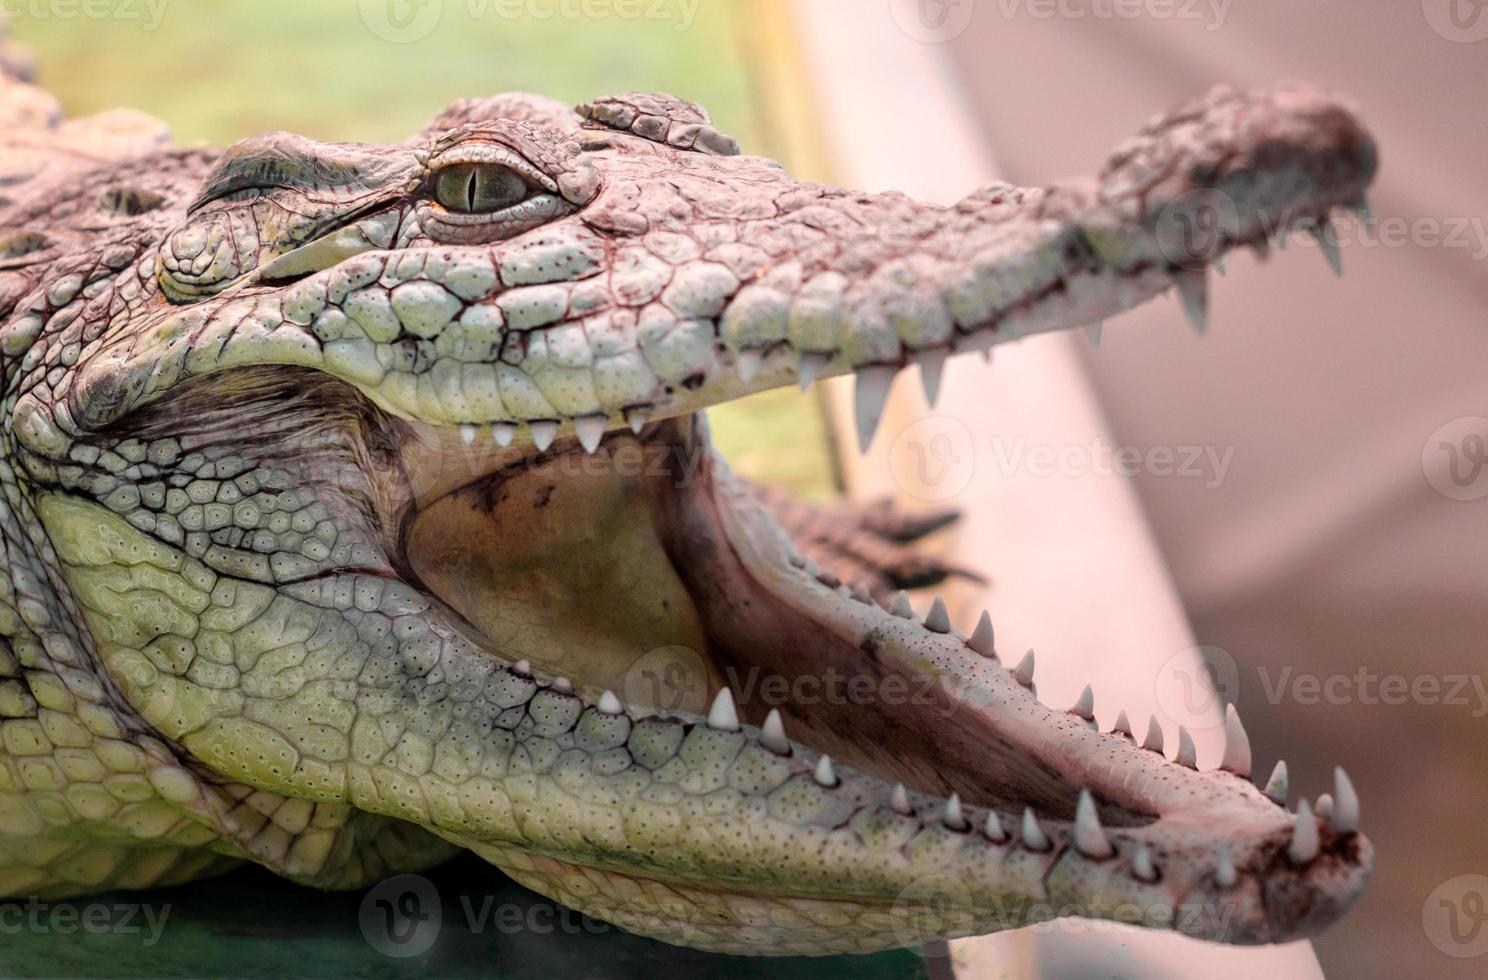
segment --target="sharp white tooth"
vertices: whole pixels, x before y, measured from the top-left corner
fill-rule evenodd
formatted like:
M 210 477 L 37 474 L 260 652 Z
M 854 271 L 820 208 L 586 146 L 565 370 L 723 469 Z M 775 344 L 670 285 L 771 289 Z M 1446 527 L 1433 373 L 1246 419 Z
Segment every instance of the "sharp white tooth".
M 569 694 L 573 693 L 573 686 L 571 680 L 565 677 L 556 677 L 551 684 L 551 689 L 560 693 Z
M 531 677 L 531 665 L 529 660 L 525 659 L 521 659 L 514 664 L 511 668 L 512 672 L 523 677 Z
M 1015 680 L 1024 687 L 1032 687 L 1035 667 L 1035 653 L 1031 648 L 1013 669 L 1012 673 Z
M 633 407 L 625 410 L 625 419 L 628 426 L 633 433 L 638 435 L 646 424 L 648 417 L 648 410 L 641 407 Z
M 974 652 L 984 657 L 996 659 L 994 630 L 988 612 L 984 610 L 967 642 L 967 646 Z
M 1164 735 L 1160 724 L 1153 715 L 1149 720 L 1149 726 L 1141 747 L 1161 754 L 1164 752 Z
M 1335 275 L 1340 278 L 1343 273 L 1341 254 L 1336 241 L 1331 237 L 1333 233 L 1330 223 L 1324 222 L 1319 227 L 1316 234 L 1316 239 L 1319 248 Z
M 1150 883 L 1156 880 L 1157 873 L 1151 857 L 1151 853 L 1147 845 L 1143 844 L 1138 846 L 1131 859 L 1131 870 L 1134 877 L 1141 881 Z
M 730 688 L 724 687 L 719 690 L 710 707 L 706 722 L 711 729 L 736 733 L 739 729 L 739 724 L 733 696 Z
M 901 784 L 896 784 L 891 794 L 890 805 L 894 811 L 902 815 L 908 816 L 913 814 L 913 810 L 908 799 L 905 787 Z
M 1292 838 L 1288 846 L 1287 853 L 1292 862 L 1298 865 L 1305 865 L 1317 857 L 1320 847 L 1318 828 L 1309 803 L 1304 799 L 1299 802 L 1294 820 Z
M 1243 777 L 1248 777 L 1251 771 L 1252 761 L 1251 749 L 1248 737 L 1233 704 L 1227 704 L 1225 712 L 1225 744 L 1223 756 L 1219 768 Z
M 857 601 L 864 604 L 871 604 L 873 600 L 871 595 L 867 589 L 861 584 L 855 584 L 852 589 L 852 597 Z
M 1028 849 L 1034 851 L 1047 851 L 1050 847 L 1049 839 L 1043 830 L 1031 808 L 1025 808 L 1022 818 L 1021 827 L 1021 839 L 1024 846 Z
M 785 734 L 782 717 L 778 709 L 772 708 L 767 715 L 761 730 L 760 741 L 763 746 L 775 754 L 784 756 L 791 754 L 791 747 L 788 739 Z
M 509 422 L 499 422 L 492 425 L 492 437 L 499 447 L 505 448 L 511 444 L 516 432 L 516 426 Z
M 1113 729 L 1113 733 L 1122 735 L 1134 741 L 1134 736 L 1127 713 L 1123 710 L 1119 711 Z
M 1005 843 L 1008 838 L 1007 832 L 1002 826 L 996 812 L 989 812 L 985 821 L 983 831 L 986 837 L 994 843 Z
M 818 353 L 804 353 L 800 355 L 797 372 L 799 388 L 804 391 L 814 382 L 827 365 L 830 359 L 830 355 Z
M 621 714 L 623 709 L 621 704 L 616 695 L 611 690 L 605 690 L 599 699 L 597 707 L 600 712 L 607 715 L 616 715 Z
M 1341 767 L 1337 767 L 1334 772 L 1335 782 L 1334 791 L 1335 803 L 1330 822 L 1334 829 L 1342 833 L 1350 833 L 1358 831 L 1360 820 L 1360 808 L 1358 796 L 1348 776 Z
M 534 444 L 539 452 L 546 451 L 555 439 L 559 426 L 558 422 L 554 420 L 536 420 L 529 422 L 529 427 Z
M 469 445 L 473 444 L 477 435 L 477 431 L 475 426 L 470 424 L 464 424 L 459 427 L 459 433 L 462 443 Z
M 948 354 L 948 348 L 934 348 L 917 352 L 913 358 L 919 366 L 920 377 L 926 401 L 930 408 L 934 408 L 937 402 L 944 365 Z
M 830 788 L 837 786 L 838 782 L 830 756 L 824 754 L 819 759 L 815 767 L 813 774 L 815 782 L 822 786 Z
M 1103 860 L 1109 858 L 1115 853 L 1114 849 L 1101 826 L 1093 798 L 1087 789 L 1082 789 L 1078 800 L 1074 826 L 1074 839 L 1077 850 L 1086 857 L 1096 860 Z
M 913 607 L 908 597 L 906 592 L 901 590 L 895 596 L 892 602 L 890 610 L 891 614 L 899 618 L 912 619 L 914 615 Z
M 1181 270 L 1174 274 L 1175 281 L 1184 310 L 1194 329 L 1202 335 L 1208 328 L 1207 278 L 1202 268 L 1197 270 Z
M 1286 806 L 1289 792 L 1287 763 L 1283 760 L 1278 760 L 1267 782 L 1263 791 L 1266 796 L 1274 802 L 1284 807 Z
M 942 822 L 947 828 L 958 831 L 963 831 L 970 828 L 963 814 L 958 794 L 952 793 L 945 803 L 942 813 Z
M 943 599 L 938 595 L 933 598 L 932 604 L 925 617 L 923 624 L 926 629 L 936 633 L 944 634 L 950 631 L 951 626 L 947 609 Z
M 1103 321 L 1098 321 L 1088 325 L 1083 328 L 1088 341 L 1093 350 L 1099 350 L 1102 338 L 1103 330 Z
M 579 440 L 586 453 L 592 454 L 598 447 L 603 437 L 607 424 L 607 417 L 602 415 L 590 415 L 577 418 L 574 423 Z
M 756 374 L 763 360 L 763 353 L 756 349 L 745 349 L 738 352 L 736 360 L 739 377 L 746 384 L 750 382 Z
M 1191 769 L 1197 769 L 1196 752 L 1196 747 L 1191 735 L 1185 727 L 1179 725 L 1179 744 L 1177 754 L 1174 761 L 1178 764 Z
M 1314 808 L 1315 815 L 1321 819 L 1328 820 L 1331 816 L 1333 811 L 1334 805 L 1333 797 L 1327 793 L 1321 793 L 1318 798 Z
M 871 444 L 880 420 L 896 371 L 894 367 L 871 365 L 857 370 L 855 389 L 855 413 L 860 452 L 866 452 Z
M 1227 889 L 1233 887 L 1237 880 L 1237 874 L 1232 857 L 1227 847 L 1221 847 L 1217 860 L 1214 875 L 1216 885 L 1221 889 Z
M 1086 720 L 1094 720 L 1093 712 L 1094 698 L 1092 687 L 1087 684 L 1082 691 L 1074 705 L 1068 711 L 1076 716 Z

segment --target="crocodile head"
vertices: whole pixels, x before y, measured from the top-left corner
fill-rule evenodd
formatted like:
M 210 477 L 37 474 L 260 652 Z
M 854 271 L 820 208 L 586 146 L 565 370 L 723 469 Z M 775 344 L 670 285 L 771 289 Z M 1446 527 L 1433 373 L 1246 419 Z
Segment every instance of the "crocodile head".
M 31 723 L 5 743 L 87 755 L 149 777 L 144 797 L 209 829 L 210 848 L 321 886 L 348 886 L 469 848 L 538 892 L 643 934 L 715 950 L 776 953 L 864 951 L 1003 929 L 1062 915 L 1113 918 L 1239 944 L 1311 935 L 1344 913 L 1373 864 L 1346 778 L 1325 812 L 1287 808 L 1284 772 L 1258 790 L 1243 729 L 1231 712 L 1222 767 L 1199 772 L 1186 732 L 1096 731 L 1087 702 L 1066 711 L 1036 699 L 1031 659 L 1002 661 L 988 621 L 962 632 L 938 604 L 919 616 L 902 599 L 886 610 L 799 554 L 756 496 L 710 452 L 700 409 L 756 391 L 855 372 L 859 434 L 868 441 L 894 373 L 914 362 L 932 393 L 946 356 L 1096 320 L 1173 288 L 1202 325 L 1206 265 L 1295 227 L 1323 231 L 1334 209 L 1358 208 L 1375 167 L 1374 145 L 1348 109 L 1317 92 L 1285 86 L 1258 94 L 1218 91 L 1157 119 L 1112 155 L 1097 177 L 1033 189 L 991 185 L 948 208 L 799 181 L 716 131 L 698 107 L 666 96 L 628 95 L 569 109 L 528 95 L 457 102 L 402 145 L 325 144 L 282 133 L 248 140 L 221 154 L 177 149 L 35 173 L 7 206 L 4 268 L 6 405 L 0 521 L 17 556 L 0 622 L 32 682 Z M 23 795 L 39 823 L 121 824 L 160 848 L 187 844 L 89 803 L 74 763 L 50 807 Z M 55 892 L 159 879 L 75 862 L 46 868 L 26 887 Z

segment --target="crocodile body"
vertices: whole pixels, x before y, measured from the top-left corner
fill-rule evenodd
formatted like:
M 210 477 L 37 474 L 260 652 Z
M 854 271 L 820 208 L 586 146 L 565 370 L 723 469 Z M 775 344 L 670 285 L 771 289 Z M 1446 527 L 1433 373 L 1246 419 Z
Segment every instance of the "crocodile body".
M 1231 943 L 1279 942 L 1323 929 L 1359 894 L 1373 860 L 1346 777 L 1322 812 L 1286 806 L 1285 770 L 1257 789 L 1243 728 L 1232 712 L 1223 766 L 1198 772 L 1186 732 L 1096 731 L 1087 699 L 1068 711 L 1037 700 L 1031 660 L 1003 663 L 989 621 L 958 630 L 939 601 L 918 615 L 895 589 L 945 574 L 906 543 L 942 521 L 877 510 L 807 508 L 741 482 L 709 449 L 701 408 L 763 389 L 854 371 L 865 442 L 895 371 L 915 363 L 932 393 L 945 356 L 1096 320 L 1175 287 L 1202 319 L 1204 265 L 1273 234 L 1360 206 L 1375 165 L 1373 145 L 1349 109 L 1307 88 L 1215 93 L 1151 122 L 1092 178 L 1034 190 L 992 185 L 947 208 L 798 181 L 770 161 L 741 154 L 696 105 L 663 95 L 625 95 L 570 108 L 536 96 L 507 95 L 456 102 L 401 145 L 326 145 L 280 132 L 218 151 L 174 148 L 158 122 L 127 112 L 65 122 L 45 94 L 12 78 L 0 94 L 0 346 L 4 413 L 0 458 L 0 895 L 54 896 L 170 884 L 251 861 L 312 887 L 354 888 L 470 849 L 535 891 L 636 932 L 703 948 L 750 953 L 865 951 L 1008 928 L 1062 914 L 1117 918 Z M 1208 193 L 1222 194 L 1232 222 L 1206 253 L 1177 261 L 1158 216 L 1194 225 Z M 833 672 L 856 682 L 846 698 L 771 698 L 765 679 L 819 679 Z

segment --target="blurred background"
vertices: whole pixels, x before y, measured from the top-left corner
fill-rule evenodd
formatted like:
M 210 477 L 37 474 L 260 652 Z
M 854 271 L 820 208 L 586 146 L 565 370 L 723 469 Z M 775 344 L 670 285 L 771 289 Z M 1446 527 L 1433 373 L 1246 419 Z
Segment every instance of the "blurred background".
M 629 89 L 668 91 L 707 105 L 720 128 L 805 176 L 951 201 L 993 175 L 1028 185 L 1095 170 L 1113 146 L 1157 111 L 1223 82 L 1244 87 L 1297 77 L 1353 98 L 1383 149 L 1373 231 L 1343 224 L 1345 277 L 1335 280 L 1312 243 L 1298 239 L 1264 265 L 1238 255 L 1212 287 L 1212 332 L 1191 337 L 1175 304 L 1155 303 L 1107 322 L 1099 352 L 1072 338 L 1034 339 L 983 375 L 963 366 L 934 414 L 902 383 L 872 456 L 838 451 L 839 397 L 773 393 L 713 411 L 716 441 L 741 470 L 809 496 L 886 491 L 913 505 L 950 503 L 976 515 L 942 545 L 993 578 L 984 602 L 1055 671 L 1046 701 L 1096 677 L 1100 720 L 1145 705 L 1171 727 L 1196 705 L 1174 705 L 1171 691 L 1190 682 L 1242 707 L 1261 775 L 1285 756 L 1295 797 L 1327 791 L 1339 763 L 1357 784 L 1379 860 L 1374 882 L 1351 914 L 1313 945 L 1329 976 L 1488 976 L 1488 674 L 1488 205 L 1488 120 L 1477 103 L 1488 88 L 1488 6 L 1476 0 L 850 0 L 265 0 L 188 4 L 180 0 L 27 0 L 4 5 L 14 37 L 36 55 L 39 79 L 73 116 L 127 104 L 165 119 L 180 142 L 216 144 L 278 128 L 328 140 L 399 141 L 453 98 L 515 88 L 575 101 Z M 723 961 L 583 927 L 453 939 L 431 961 L 387 962 L 361 943 L 354 897 L 308 898 L 251 871 L 184 891 L 176 902 L 180 925 L 147 952 L 103 937 L 7 936 L 0 961 L 4 973 L 238 973 L 272 945 L 275 971 L 375 975 L 393 971 L 652 975 L 667 966 L 705 975 L 809 973 L 1091 976 L 1217 976 L 1175 944 L 1136 958 L 1122 933 L 1087 942 L 1060 932 L 960 948 L 950 962 L 907 955 L 807 964 Z M 966 479 L 935 495 L 906 476 L 896 448 L 950 431 Z M 487 887 L 540 904 L 480 865 L 443 869 L 433 877 L 453 895 Z M 1007 451 L 1029 438 L 1075 462 L 1055 473 L 1034 472 Z M 1306 945 L 1265 968 L 1276 977 L 1318 975 Z M 1114 475 L 1099 461 L 1132 446 L 1143 463 Z M 1259 960 L 1233 959 L 1241 976 Z

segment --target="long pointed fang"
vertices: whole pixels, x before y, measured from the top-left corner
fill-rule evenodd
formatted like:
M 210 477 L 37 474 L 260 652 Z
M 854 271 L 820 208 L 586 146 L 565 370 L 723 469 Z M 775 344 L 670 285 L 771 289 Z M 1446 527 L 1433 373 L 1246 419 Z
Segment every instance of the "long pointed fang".
M 1029 850 L 1042 852 L 1050 849 L 1051 844 L 1049 839 L 1043 830 L 1031 808 L 1025 808 L 1022 818 L 1021 828 L 1021 837 L 1023 845 Z
M 1030 687 L 1033 683 L 1035 667 L 1035 653 L 1031 648 L 1013 669 L 1012 673 L 1015 680 L 1024 687 Z
M 895 812 L 905 816 L 913 815 L 913 810 L 908 799 L 906 790 L 902 783 L 895 785 L 890 798 L 890 806 Z
M 936 596 L 923 622 L 924 627 L 929 631 L 941 634 L 949 633 L 951 625 L 946 605 L 940 596 Z
M 1206 332 L 1209 324 L 1208 317 L 1207 282 L 1205 273 L 1202 269 L 1177 271 L 1174 275 L 1184 310 L 1194 329 L 1201 334 Z
M 1336 241 L 1329 237 L 1332 233 L 1331 228 L 1325 224 L 1318 231 L 1316 238 L 1319 248 L 1336 277 L 1342 277 L 1343 273 L 1341 254 Z
M 984 610 L 967 642 L 967 646 L 974 652 L 984 657 L 996 659 L 994 630 L 988 612 Z
M 870 365 L 858 370 L 856 377 L 855 396 L 855 416 L 860 452 L 866 452 L 871 444 L 880 420 L 896 370 L 890 366 Z
M 1008 835 L 995 812 L 988 812 L 983 830 L 986 837 L 994 843 L 1006 843 Z
M 574 423 L 578 438 L 586 453 L 592 454 L 598 447 L 603 437 L 607 423 L 607 417 L 603 415 L 590 415 L 577 418 Z
M 1352 833 L 1358 831 L 1360 820 L 1360 810 L 1359 799 L 1350 779 L 1341 767 L 1336 767 L 1334 773 L 1335 780 L 1334 793 L 1335 802 L 1333 812 L 1330 817 L 1330 825 L 1340 833 Z
M 1081 692 L 1075 704 L 1069 709 L 1069 713 L 1086 720 L 1094 720 L 1093 712 L 1094 698 L 1092 687 L 1087 684 Z
M 1102 338 L 1103 330 L 1103 321 L 1098 321 L 1088 325 L 1083 328 L 1088 341 L 1093 350 L 1099 350 Z
M 1087 789 L 1082 789 L 1077 805 L 1074 827 L 1074 838 L 1076 847 L 1082 855 L 1094 860 L 1104 860 L 1111 857 L 1115 851 L 1101 826 L 1092 796 Z
M 1191 769 L 1197 769 L 1196 748 L 1191 735 L 1185 727 L 1179 726 L 1179 744 L 1177 754 L 1174 761 L 1178 764 Z
M 1164 753 L 1164 735 L 1160 724 L 1153 715 L 1149 720 L 1149 726 L 1141 747 L 1145 749 L 1159 753 Z
M 952 793 L 945 803 L 942 814 L 942 823 L 949 829 L 957 831 L 964 831 L 969 829 L 969 825 L 965 819 L 962 810 L 958 794 Z
M 637 407 L 633 407 L 625 410 L 625 417 L 627 425 L 633 433 L 639 435 L 646 423 L 649 414 L 645 408 Z
M 1288 856 L 1294 864 L 1305 865 L 1317 857 L 1320 847 L 1318 829 L 1309 803 L 1304 799 L 1299 803 L 1294 821 L 1292 838 L 1287 849 Z
M 1219 768 L 1242 777 L 1248 777 L 1251 771 L 1252 761 L 1251 749 L 1248 737 L 1233 704 L 1227 704 L 1225 711 L 1225 748 Z
M 800 390 L 805 391 L 816 379 L 829 362 L 830 356 L 825 354 L 815 353 L 803 353 L 799 359 L 797 374 Z
M 1112 730 L 1112 734 L 1118 734 L 1134 741 L 1134 736 L 1127 713 L 1124 709 L 1119 712 L 1115 723 Z
M 499 422 L 492 425 L 492 437 L 499 447 L 505 448 L 511 444 L 515 436 L 517 426 L 508 422 Z
M 831 788 L 836 787 L 839 783 L 830 756 L 822 755 L 815 766 L 813 777 L 816 783 L 824 787 Z
M 900 618 L 909 619 L 913 619 L 914 611 L 906 592 L 901 590 L 895 596 L 892 602 L 890 611 L 892 615 Z
M 555 439 L 560 424 L 554 420 L 536 420 L 529 423 L 529 427 L 534 444 L 539 452 L 546 451 Z
M 707 723 L 710 728 L 722 731 L 735 732 L 739 731 L 739 722 L 731 688 L 725 687 L 720 689 L 710 707 L 707 719 Z
M 765 748 L 778 755 L 787 756 L 791 754 L 791 746 L 785 734 L 782 718 L 778 708 L 772 708 L 767 715 L 761 730 L 760 741 Z
M 1280 806 L 1286 807 L 1289 792 L 1288 769 L 1285 760 L 1278 760 L 1263 790 L 1264 795 Z
M 921 382 L 927 404 L 933 409 L 938 399 L 944 364 L 949 353 L 946 348 L 933 348 L 917 352 L 913 358 L 919 366 Z

